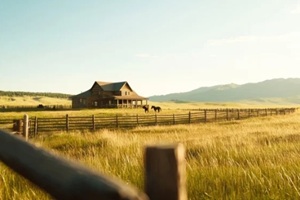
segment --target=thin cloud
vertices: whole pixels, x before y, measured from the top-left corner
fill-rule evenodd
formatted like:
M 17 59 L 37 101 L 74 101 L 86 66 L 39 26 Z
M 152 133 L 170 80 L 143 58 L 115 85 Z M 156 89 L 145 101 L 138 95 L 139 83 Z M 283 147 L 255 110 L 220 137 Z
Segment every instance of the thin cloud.
M 291 11 L 290 13 L 294 15 L 296 15 L 300 14 L 300 4 L 299 4 L 296 6 L 297 7 L 292 10 Z
M 257 39 L 257 37 L 255 36 L 238 36 L 240 37 L 232 38 L 225 39 L 213 40 L 209 40 L 208 43 L 209 45 L 214 46 L 218 46 L 230 44 L 239 43 L 247 42 L 252 41 L 256 41 Z
M 136 54 L 135 57 L 142 58 L 158 58 L 158 56 L 145 53 L 138 53 L 140 54 Z
M 223 39 L 215 40 L 210 40 L 207 42 L 209 46 L 221 46 L 234 44 L 252 42 L 295 42 L 300 40 L 300 32 L 291 32 L 293 33 L 289 33 L 281 35 L 263 36 L 241 36 L 234 38 Z

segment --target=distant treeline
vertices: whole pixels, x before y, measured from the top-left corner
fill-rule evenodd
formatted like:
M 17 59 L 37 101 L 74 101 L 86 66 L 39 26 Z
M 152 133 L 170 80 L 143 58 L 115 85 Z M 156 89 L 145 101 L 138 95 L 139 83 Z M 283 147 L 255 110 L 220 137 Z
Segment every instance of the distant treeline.
M 0 89 L 0 96 L 7 96 L 11 97 L 22 96 L 42 96 L 56 98 L 69 98 L 73 95 L 67 94 L 57 93 L 41 92 L 30 92 L 14 91 L 1 91 Z

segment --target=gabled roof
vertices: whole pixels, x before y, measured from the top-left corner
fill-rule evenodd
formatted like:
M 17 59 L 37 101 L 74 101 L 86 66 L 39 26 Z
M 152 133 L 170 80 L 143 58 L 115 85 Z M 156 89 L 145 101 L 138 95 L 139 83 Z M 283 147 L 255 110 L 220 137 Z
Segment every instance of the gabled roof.
M 133 99 L 131 100 L 140 99 L 149 99 L 141 96 L 140 96 L 134 92 L 130 86 L 127 81 L 119 82 L 109 82 L 95 81 L 92 87 L 88 90 L 77 95 L 72 96 L 73 99 L 73 97 L 78 98 L 87 98 L 91 96 L 92 94 L 92 90 L 95 86 L 96 85 L 98 86 L 104 91 L 110 92 L 119 91 L 126 85 L 132 92 L 130 95 L 126 96 L 126 99 Z M 111 95 L 111 97 L 112 97 L 116 99 L 124 99 L 124 96 Z
M 71 96 L 73 97 L 77 97 L 86 98 L 90 96 L 91 96 L 91 91 L 89 90 L 86 91 L 76 95 Z
M 130 91 L 134 91 L 132 89 L 126 81 L 120 82 L 108 82 L 96 81 L 92 87 L 93 88 L 95 84 L 99 85 L 103 90 L 104 91 L 120 91 L 123 86 L 127 84 L 127 86 L 132 90 Z

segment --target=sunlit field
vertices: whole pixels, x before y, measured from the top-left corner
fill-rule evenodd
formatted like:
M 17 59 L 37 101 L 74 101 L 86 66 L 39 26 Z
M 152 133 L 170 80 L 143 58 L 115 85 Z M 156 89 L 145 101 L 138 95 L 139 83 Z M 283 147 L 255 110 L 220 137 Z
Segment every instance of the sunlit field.
M 67 114 L 70 116 L 80 116 L 103 115 L 110 115 L 112 116 L 118 114 L 122 115 L 151 114 L 155 114 L 154 110 L 149 109 L 149 113 L 144 113 L 144 109 L 140 108 L 106 109 L 92 109 L 70 110 L 50 110 L 26 111 L 26 112 L 21 109 L 17 112 L 1 112 L 1 106 L 36 106 L 40 104 L 47 106 L 59 105 L 66 106 L 71 106 L 71 101 L 66 99 L 55 98 L 45 97 L 33 97 L 29 96 L 21 97 L 8 97 L 2 96 L 0 99 L 0 117 L 4 118 L 23 117 L 25 113 L 33 117 L 59 117 L 64 116 Z M 162 112 L 157 114 L 165 115 L 172 114 L 178 114 L 187 113 L 191 110 L 203 109 L 218 108 L 265 108 L 298 107 L 298 104 L 290 104 L 284 103 L 282 104 L 272 103 L 268 101 L 264 102 L 251 101 L 237 102 L 188 102 L 184 103 L 168 102 L 156 102 L 148 101 L 148 103 L 151 107 L 153 105 L 162 107 Z
M 59 105 L 70 106 L 71 104 L 71 100 L 64 98 L 54 98 L 42 96 L 35 96 L 37 97 L 29 96 L 11 96 L 13 97 L 7 96 L 0 96 L 0 106 L 36 106 L 40 104 L 49 105 Z
M 182 143 L 186 148 L 187 172 L 187 184 L 188 196 L 190 200 L 207 199 L 300 199 L 300 111 L 295 113 L 282 116 L 271 116 L 232 121 L 226 121 L 214 123 L 183 125 L 142 127 L 130 129 L 103 130 L 95 132 L 62 132 L 49 135 L 42 135 L 29 141 L 36 145 L 66 158 L 82 163 L 92 169 L 118 178 L 143 190 L 143 154 L 145 145 L 160 144 Z M 1 164 L 0 169 L 0 199 L 52 199 L 48 195 Z M 28 114 L 33 115 L 63 115 L 67 112 L 71 115 L 90 115 L 96 112 L 110 114 L 120 113 L 125 114 L 143 113 L 143 110 L 135 109 L 99 109 L 95 110 L 61 111 L 33 112 Z M 162 104 L 154 103 L 164 108 L 162 113 L 188 112 L 184 109 L 206 108 L 204 104 L 190 105 L 166 103 Z M 224 104 L 223 107 L 241 107 L 245 104 Z M 2 117 L 9 115 L 20 115 L 24 113 L 0 113 Z M 213 107 L 220 107 L 221 104 L 213 104 Z

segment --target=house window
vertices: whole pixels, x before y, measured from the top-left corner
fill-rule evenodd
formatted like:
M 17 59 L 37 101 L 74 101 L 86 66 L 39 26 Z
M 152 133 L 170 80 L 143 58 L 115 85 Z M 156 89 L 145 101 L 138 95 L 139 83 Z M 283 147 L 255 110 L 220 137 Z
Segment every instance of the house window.
M 85 99 L 80 98 L 79 101 L 81 104 L 85 105 L 86 101 Z
M 98 102 L 96 100 L 94 103 L 95 108 L 96 107 L 98 106 Z

